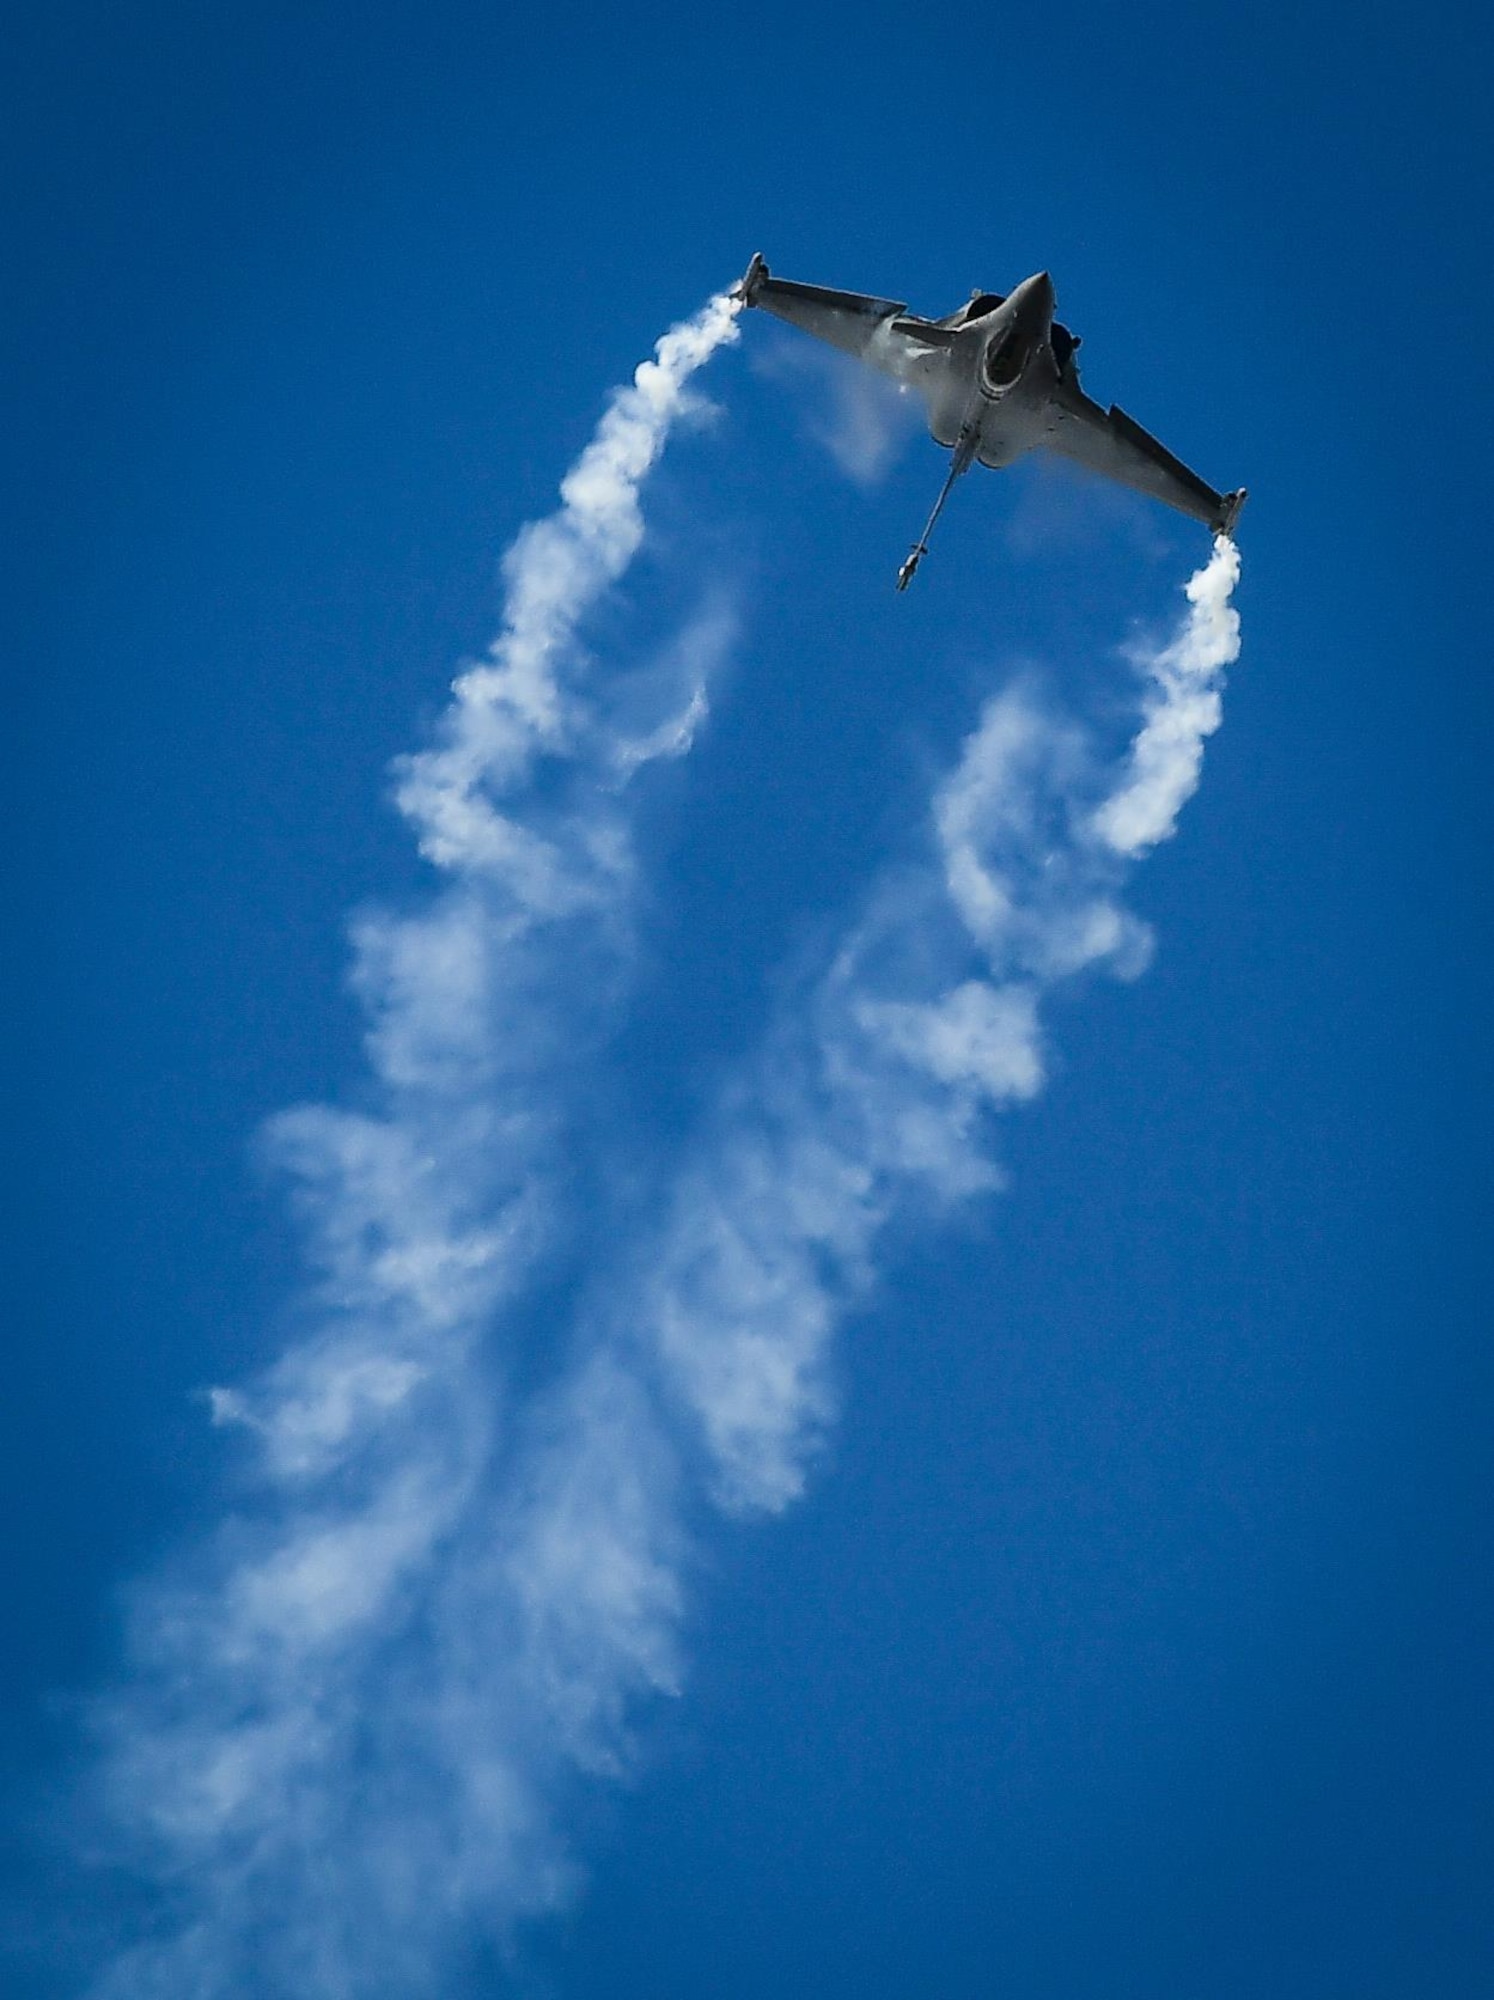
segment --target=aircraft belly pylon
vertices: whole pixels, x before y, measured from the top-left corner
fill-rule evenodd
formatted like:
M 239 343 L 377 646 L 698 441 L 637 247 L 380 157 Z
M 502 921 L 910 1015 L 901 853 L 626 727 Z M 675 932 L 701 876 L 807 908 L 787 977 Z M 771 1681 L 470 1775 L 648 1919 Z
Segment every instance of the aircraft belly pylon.
M 929 538 L 956 480 L 966 472 L 974 461 L 980 434 L 978 422 L 968 419 L 953 450 L 950 468 L 921 536 L 899 570 L 896 587 L 899 592 L 906 590 L 928 550 Z

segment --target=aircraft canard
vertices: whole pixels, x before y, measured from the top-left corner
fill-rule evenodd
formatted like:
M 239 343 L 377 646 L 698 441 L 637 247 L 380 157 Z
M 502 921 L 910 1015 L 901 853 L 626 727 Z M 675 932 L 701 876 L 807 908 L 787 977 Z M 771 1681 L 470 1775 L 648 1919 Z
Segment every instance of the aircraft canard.
M 744 306 L 763 309 L 897 380 L 923 398 L 933 438 L 952 452 L 950 471 L 924 531 L 899 573 L 898 588 L 906 588 L 927 549 L 928 538 L 955 480 L 974 463 L 1003 468 L 1036 449 L 1050 450 L 1197 519 L 1217 535 L 1231 535 L 1246 497 L 1245 489 L 1216 491 L 1117 405 L 1101 408 L 1080 387 L 1076 357 L 1079 340 L 1054 318 L 1055 296 L 1049 273 L 1036 273 L 1007 295 L 976 291 L 965 306 L 937 321 L 910 314 L 905 302 L 775 278 L 759 253 L 735 290 Z

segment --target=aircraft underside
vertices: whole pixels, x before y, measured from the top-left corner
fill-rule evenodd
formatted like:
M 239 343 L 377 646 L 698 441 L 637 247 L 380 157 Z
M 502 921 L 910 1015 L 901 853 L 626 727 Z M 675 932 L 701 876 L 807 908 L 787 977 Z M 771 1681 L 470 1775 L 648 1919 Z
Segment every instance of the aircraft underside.
M 905 588 L 926 551 L 929 534 L 956 479 L 976 462 L 998 470 L 1043 447 L 1200 520 L 1218 536 L 1232 533 L 1246 495 L 1243 488 L 1224 494 L 1211 487 L 1115 404 L 1106 411 L 1082 391 L 1074 355 L 1080 342 L 1053 318 L 1054 293 L 1048 273 L 1038 273 L 1007 295 L 975 292 L 967 306 L 939 321 L 910 315 L 902 302 L 775 279 L 759 255 L 737 289 L 745 306 L 762 308 L 897 380 L 923 398 L 932 436 L 953 454 L 950 469 L 924 533 L 899 572 L 899 588 Z

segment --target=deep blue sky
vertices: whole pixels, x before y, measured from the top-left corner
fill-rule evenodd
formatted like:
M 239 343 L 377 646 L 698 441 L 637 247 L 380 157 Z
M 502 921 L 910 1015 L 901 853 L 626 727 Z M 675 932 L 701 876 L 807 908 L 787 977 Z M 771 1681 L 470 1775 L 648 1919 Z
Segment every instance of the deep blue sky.
M 359 1025 L 343 988 L 346 913 L 423 879 L 384 777 L 495 623 L 497 552 L 552 496 L 603 402 L 663 329 L 763 250 L 781 273 L 893 295 L 933 314 L 1047 266 L 1096 395 L 1120 400 L 1221 486 L 1246 482 L 1244 651 L 1199 799 L 1131 892 L 1161 942 L 1145 980 L 1086 992 L 1057 1017 L 1058 1075 L 1005 1135 L 1012 1189 L 969 1229 L 919 1243 L 841 1349 L 844 1419 L 809 1501 L 778 1526 L 722 1531 L 690 1625 L 687 1698 L 649 1723 L 642 1775 L 576 1830 L 593 1879 L 574 1913 L 537 1934 L 526 1963 L 563 2000 L 756 1995 L 1476 1995 L 1492 1990 L 1489 1655 L 1491 691 L 1487 601 L 1490 31 L 1470 9 L 760 7 L 743 26 L 700 10 L 430 5 L 49 11 L 13 25 L 7 120 L 10 754 L 8 1236 L 0 1767 L 18 1798 L 68 1759 L 71 1725 L 53 1697 L 109 1678 L 116 1590 L 199 1516 L 220 1452 L 192 1393 L 273 1353 L 298 1249 L 249 1142 L 279 1106 L 356 1087 Z M 658 951 L 681 975 L 628 1046 L 664 1129 L 695 1078 L 750 1043 L 776 963 L 865 880 L 994 670 L 1034 660 L 1075 688 L 1204 554 L 1189 524 L 1024 474 L 970 480 L 907 601 L 888 585 L 938 485 L 938 454 L 916 439 L 872 493 L 846 482 L 806 438 L 809 388 L 759 364 L 787 337 L 754 321 L 709 380 L 725 417 L 671 460 L 657 505 L 708 514 L 751 582 L 744 648 L 660 877 Z M 7 1862 L 27 1880 L 26 1806 Z

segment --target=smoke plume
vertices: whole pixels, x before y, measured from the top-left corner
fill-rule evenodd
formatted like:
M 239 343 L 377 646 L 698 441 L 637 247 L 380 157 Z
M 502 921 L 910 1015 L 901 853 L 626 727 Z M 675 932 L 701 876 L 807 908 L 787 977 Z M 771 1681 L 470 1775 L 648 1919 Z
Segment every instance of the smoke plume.
M 1142 970 L 1150 938 L 1119 900 L 1126 863 L 1171 833 L 1220 717 L 1220 676 L 1238 652 L 1233 545 L 1219 541 L 1175 637 L 1145 654 L 1142 722 L 1120 769 L 1025 685 L 991 695 L 903 853 L 876 876 L 828 949 L 798 970 L 760 1048 L 742 1059 L 667 1172 L 644 1228 L 589 1254 L 557 1365 L 533 1380 L 511 1365 L 525 1297 L 575 1223 L 577 1133 L 605 1146 L 607 1112 L 587 1090 L 625 1008 L 637 954 L 635 834 L 655 767 L 690 752 L 733 621 L 714 592 L 643 679 L 602 672 L 578 635 L 643 543 L 641 487 L 691 400 L 691 377 L 735 332 L 735 303 L 722 296 L 661 340 L 563 482 L 559 511 L 521 534 L 506 558 L 503 627 L 487 659 L 462 674 L 432 743 L 399 765 L 396 796 L 441 884 L 414 914 L 366 916 L 356 928 L 353 982 L 365 1012 L 373 1108 L 300 1107 L 273 1121 L 264 1145 L 293 1181 L 312 1268 L 303 1333 L 257 1381 L 212 1392 L 212 1415 L 253 1453 L 248 1496 L 204 1545 L 134 1593 L 126 1676 L 97 1709 L 104 1803 L 119 1860 L 156 1887 L 156 1928 L 110 1961 L 96 2000 L 407 1995 L 445 1989 L 473 1937 L 501 1939 L 575 1889 L 565 1816 L 576 1787 L 627 1770 L 648 1701 L 681 1688 L 693 1534 L 705 1508 L 772 1515 L 801 1494 L 835 1413 L 827 1355 L 837 1332 L 874 1286 L 891 1225 L 931 1220 L 1000 1186 L 995 1116 L 1043 1087 L 1045 1001 L 1062 982 Z

